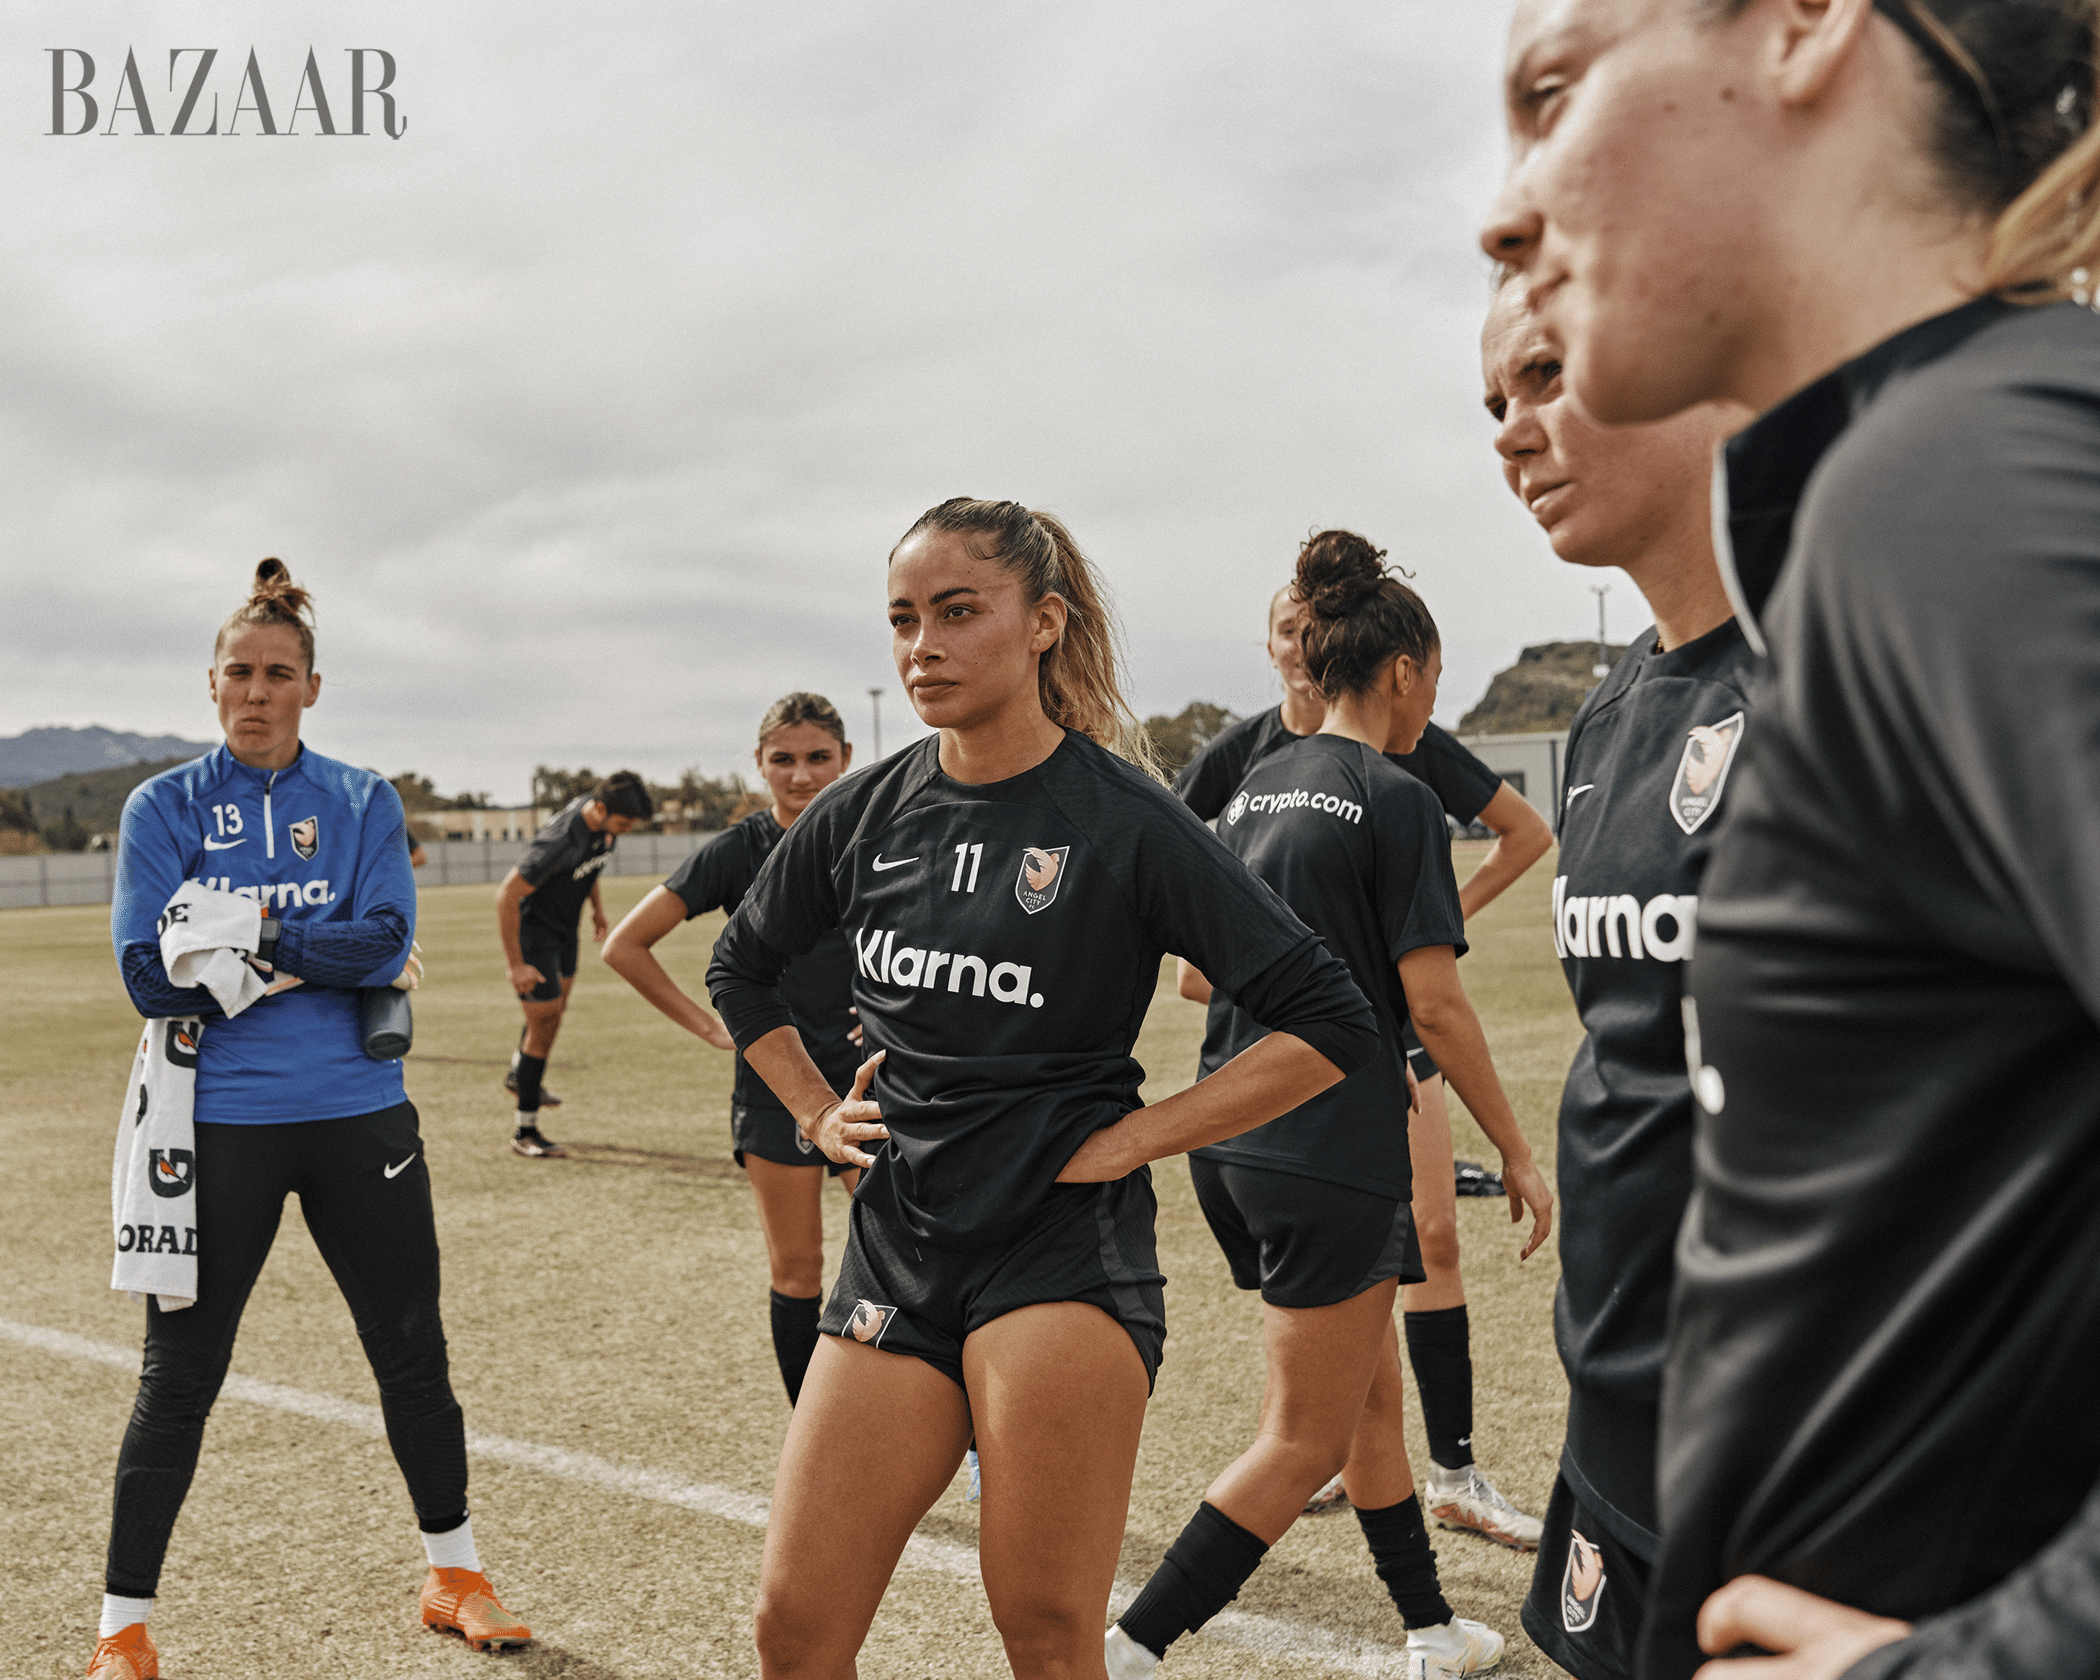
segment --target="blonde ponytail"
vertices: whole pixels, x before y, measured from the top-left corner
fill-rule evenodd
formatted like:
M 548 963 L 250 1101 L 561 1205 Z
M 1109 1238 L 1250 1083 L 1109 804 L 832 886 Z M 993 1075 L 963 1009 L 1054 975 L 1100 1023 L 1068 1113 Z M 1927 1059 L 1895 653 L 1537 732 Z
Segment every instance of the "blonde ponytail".
M 2069 297 L 2084 305 L 2094 302 L 2097 289 L 2093 276 L 2100 271 L 2100 128 L 2089 128 L 2001 213 L 1995 224 L 1987 265 L 1986 289 L 2026 302 L 2053 302 Z

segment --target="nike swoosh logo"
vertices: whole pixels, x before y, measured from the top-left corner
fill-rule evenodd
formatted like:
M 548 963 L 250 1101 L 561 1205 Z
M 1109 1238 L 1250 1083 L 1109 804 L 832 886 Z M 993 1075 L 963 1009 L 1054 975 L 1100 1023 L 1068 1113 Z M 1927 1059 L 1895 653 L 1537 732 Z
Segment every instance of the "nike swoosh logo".
M 879 853 L 872 863 L 873 871 L 882 872 L 914 862 L 919 860 L 917 855 L 905 859 L 884 861 Z
M 399 1164 L 384 1168 L 384 1177 L 390 1180 L 396 1177 L 408 1167 L 416 1158 L 416 1154 L 413 1153 Z
M 1597 784 L 1584 784 L 1568 790 L 1563 805 L 1571 804 L 1575 797 L 1594 788 Z
M 228 842 L 224 841 L 215 841 L 207 837 L 203 843 L 207 851 L 213 851 L 233 848 L 246 843 L 245 838 Z

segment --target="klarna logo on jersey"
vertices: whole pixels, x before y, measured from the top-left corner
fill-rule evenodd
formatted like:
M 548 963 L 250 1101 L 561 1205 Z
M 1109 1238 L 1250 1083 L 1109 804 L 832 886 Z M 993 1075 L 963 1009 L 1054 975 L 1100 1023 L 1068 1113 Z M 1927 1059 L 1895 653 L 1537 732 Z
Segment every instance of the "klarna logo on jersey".
M 984 957 L 895 945 L 895 930 L 869 929 L 865 936 L 851 934 L 860 974 L 879 983 L 936 990 L 945 968 L 948 993 L 961 993 L 966 975 L 970 979 L 972 997 L 990 997 L 1002 1003 L 1041 1008 L 1045 1001 L 1042 993 L 1031 991 L 1032 967 L 1004 961 L 988 967 Z
M 1558 957 L 1651 959 L 1664 962 L 1689 961 L 1694 945 L 1697 898 L 1693 895 L 1658 894 L 1643 904 L 1630 894 L 1596 896 L 1568 895 L 1568 877 L 1554 880 L 1552 898 L 1554 946 Z
M 1331 794 L 1300 788 L 1281 793 L 1249 795 L 1243 792 L 1237 794 L 1226 812 L 1226 823 L 1235 824 L 1246 814 L 1270 814 L 1296 809 L 1311 809 L 1332 814 L 1354 823 L 1360 823 L 1364 810 L 1360 804 Z
M 258 900 L 265 907 L 287 908 L 299 904 L 319 906 L 335 902 L 329 882 L 326 878 L 303 882 L 287 882 L 234 886 L 230 877 L 196 878 L 199 886 Z

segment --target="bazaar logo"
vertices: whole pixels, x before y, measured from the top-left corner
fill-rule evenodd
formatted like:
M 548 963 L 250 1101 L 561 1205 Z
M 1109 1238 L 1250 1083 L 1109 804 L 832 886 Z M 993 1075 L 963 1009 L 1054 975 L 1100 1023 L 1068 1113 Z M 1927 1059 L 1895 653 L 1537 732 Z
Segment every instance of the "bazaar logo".
M 221 129 L 221 99 L 230 76 L 214 74 L 221 51 L 215 47 L 177 47 L 168 50 L 167 88 L 151 96 L 161 102 L 158 114 L 153 110 L 136 54 L 128 46 L 121 70 L 97 84 L 96 58 L 82 48 L 46 48 L 51 60 L 51 136 L 72 137 L 98 131 L 106 106 L 107 118 L 99 133 L 156 136 L 240 135 L 243 116 L 253 117 L 247 133 L 256 137 L 300 134 L 300 118 L 309 117 L 308 136 L 367 135 L 368 114 L 377 114 L 379 131 L 396 140 L 404 135 L 407 121 L 392 90 L 398 67 L 392 53 L 373 47 L 343 48 L 348 57 L 348 129 L 338 127 L 336 112 L 315 51 L 310 47 L 282 127 L 255 50 L 249 48 L 244 69 L 233 86 L 234 104 Z M 278 70 L 280 94 L 292 77 Z M 345 90 L 338 74 L 337 97 Z
M 1056 848 L 1024 847 L 1015 883 L 1015 895 L 1023 910 L 1032 916 L 1049 907 L 1056 900 L 1070 849 L 1070 845 Z

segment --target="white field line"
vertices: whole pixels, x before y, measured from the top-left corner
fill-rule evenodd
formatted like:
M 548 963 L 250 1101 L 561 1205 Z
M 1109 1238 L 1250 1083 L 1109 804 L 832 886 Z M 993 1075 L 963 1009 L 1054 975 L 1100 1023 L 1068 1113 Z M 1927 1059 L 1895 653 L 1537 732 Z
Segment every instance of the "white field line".
M 466 1440 L 469 1455 L 757 1528 L 767 1524 L 768 1499 L 565 1448 L 469 1430 Z M 1399 1648 L 1289 1620 L 1227 1609 L 1208 1624 L 1200 1637 L 1300 1664 L 1317 1663 L 1336 1671 L 1376 1680 L 1405 1673 L 1404 1655 Z M 380 1407 L 233 1374 L 223 1383 L 222 1396 L 380 1437 L 385 1432 Z M 50 1355 L 94 1362 L 137 1373 L 141 1351 L 0 1317 L 0 1336 Z M 976 1552 L 968 1547 L 915 1535 L 906 1546 L 902 1563 L 971 1582 L 980 1581 Z M 1120 1604 L 1135 1596 L 1142 1582 L 1119 1579 L 1114 1599 Z

